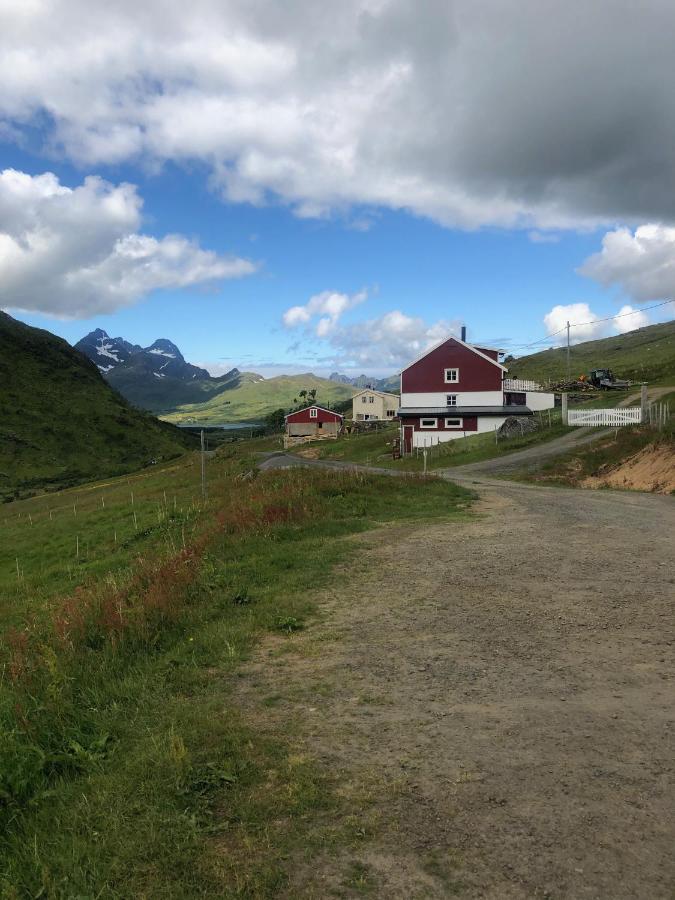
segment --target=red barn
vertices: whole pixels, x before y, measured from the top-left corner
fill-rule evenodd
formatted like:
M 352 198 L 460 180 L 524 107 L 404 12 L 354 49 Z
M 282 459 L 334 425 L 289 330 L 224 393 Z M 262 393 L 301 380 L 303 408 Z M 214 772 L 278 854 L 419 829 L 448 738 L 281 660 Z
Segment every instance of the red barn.
M 284 446 L 289 446 L 311 440 L 330 439 L 336 439 L 342 430 L 343 416 L 336 412 L 317 405 L 313 405 L 289 414 L 285 418 L 285 431 Z

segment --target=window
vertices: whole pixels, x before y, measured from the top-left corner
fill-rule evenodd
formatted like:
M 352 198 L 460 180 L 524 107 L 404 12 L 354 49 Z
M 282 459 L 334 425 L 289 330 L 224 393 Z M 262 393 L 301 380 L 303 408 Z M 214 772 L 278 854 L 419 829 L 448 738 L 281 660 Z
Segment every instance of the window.
M 317 418 L 317 416 L 318 412 L 316 408 L 311 408 L 310 411 L 310 418 Z
M 459 369 L 455 368 L 447 368 L 444 370 L 445 378 L 445 383 L 454 383 L 459 382 Z
M 422 418 L 420 421 L 420 428 L 437 428 L 437 418 Z
M 374 396 L 369 396 L 368 401 L 370 404 L 374 403 Z
M 390 418 L 395 416 L 396 412 L 396 411 L 391 409 L 386 411 L 386 415 Z
M 367 398 L 364 394 L 364 396 L 362 396 L 362 402 L 363 404 L 367 403 Z
M 457 395 L 455 394 L 449 394 L 447 395 L 446 396 L 446 405 L 449 406 L 457 406 Z
M 463 428 L 463 418 L 445 418 L 445 428 Z

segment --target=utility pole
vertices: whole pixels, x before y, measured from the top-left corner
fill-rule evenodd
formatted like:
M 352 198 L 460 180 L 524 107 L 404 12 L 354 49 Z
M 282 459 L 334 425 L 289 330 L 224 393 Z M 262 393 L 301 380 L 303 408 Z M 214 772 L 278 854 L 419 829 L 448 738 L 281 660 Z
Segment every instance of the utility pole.
M 206 500 L 207 496 L 205 466 L 205 432 L 202 428 L 200 433 L 201 439 L 201 483 L 203 500 Z
M 570 325 L 569 321 L 566 322 L 567 334 L 567 379 L 568 383 L 571 379 L 570 366 Z

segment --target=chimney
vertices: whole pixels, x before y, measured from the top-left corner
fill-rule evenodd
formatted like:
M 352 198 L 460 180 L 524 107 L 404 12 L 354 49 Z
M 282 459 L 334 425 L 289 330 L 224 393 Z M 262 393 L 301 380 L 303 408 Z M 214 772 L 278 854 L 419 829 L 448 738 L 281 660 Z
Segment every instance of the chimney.
M 462 324 L 461 331 L 461 340 L 466 343 L 466 326 Z

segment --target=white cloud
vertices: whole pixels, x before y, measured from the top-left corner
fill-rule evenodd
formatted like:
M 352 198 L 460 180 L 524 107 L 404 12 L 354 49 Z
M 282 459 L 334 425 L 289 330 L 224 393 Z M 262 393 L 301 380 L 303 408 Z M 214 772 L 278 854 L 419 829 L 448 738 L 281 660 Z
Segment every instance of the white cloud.
M 619 318 L 614 319 L 612 323 L 615 330 L 621 334 L 634 330 L 648 326 L 652 322 L 649 316 L 646 312 L 634 308 L 629 304 L 621 307 L 618 314 Z
M 570 343 L 575 343 L 603 338 L 616 333 L 625 333 L 650 324 L 651 320 L 647 313 L 627 305 L 623 306 L 618 314 L 622 318 L 610 318 L 599 316 L 592 311 L 588 303 L 579 302 L 567 305 L 556 305 L 543 317 L 547 333 L 552 336 L 552 344 L 564 345 L 567 340 L 566 322 L 570 323 Z
M 637 302 L 665 299 L 675 297 L 675 228 L 654 224 L 647 224 L 637 228 L 634 233 L 629 228 L 619 228 L 604 235 L 602 243 L 602 250 L 587 259 L 579 271 L 583 274 L 606 286 L 616 285 Z
M 319 337 L 324 338 L 334 331 L 340 318 L 344 313 L 365 301 L 368 295 L 366 289 L 351 295 L 332 291 L 324 291 L 311 297 L 307 304 L 294 306 L 285 311 L 282 317 L 282 321 L 287 328 L 293 328 L 303 325 L 309 328 L 311 323 L 314 333 Z
M 441 320 L 429 325 L 422 318 L 409 316 L 398 310 L 393 310 L 379 317 L 335 329 L 330 335 L 329 342 L 335 352 L 329 359 L 332 365 L 339 365 L 354 369 L 365 368 L 371 373 L 375 370 L 397 371 L 433 344 L 451 334 L 460 335 L 461 323 Z
M 343 314 L 367 300 L 367 291 L 363 290 L 353 295 L 328 291 L 313 296 L 305 305 L 291 307 L 283 314 L 283 323 L 288 329 L 303 328 L 305 333 L 325 341 L 332 351 L 329 355 L 322 356 L 317 360 L 321 365 L 352 371 L 368 368 L 369 374 L 387 373 L 399 369 L 434 343 L 451 334 L 459 335 L 461 326 L 457 321 L 449 322 L 442 320 L 429 325 L 422 318 L 409 316 L 398 310 L 390 311 L 379 317 L 343 325 L 340 320 Z M 305 345 L 299 340 L 291 349 L 295 353 Z
M 152 291 L 164 288 L 179 288 L 251 274 L 256 267 L 248 260 L 217 255 L 179 234 L 157 238 L 139 233 L 142 201 L 131 184 L 112 185 L 92 175 L 76 188 L 65 187 L 52 172 L 35 176 L 9 169 L 0 172 L 0 301 L 4 307 L 64 317 L 86 317 L 115 310 L 131 304 Z
M 6 136 L 28 129 L 44 134 L 46 147 L 81 164 L 202 160 L 218 189 L 230 200 L 262 203 L 273 197 L 291 205 L 300 215 L 319 216 L 357 204 L 407 210 L 449 225 L 471 228 L 487 224 L 547 229 L 590 226 L 614 221 L 675 220 L 675 194 L 663 187 L 675 181 L 675 156 L 671 153 L 675 105 L 672 44 L 675 5 L 666 3 L 636 4 L 627 0 L 576 0 L 554 4 L 555 28 L 551 28 L 551 4 L 533 0 L 346 0 L 335 2 L 257 0 L 145 0 L 141 4 L 123 0 L 5 0 L 0 7 L 0 116 Z
M 537 230 L 533 230 L 528 233 L 529 240 L 534 243 L 547 244 L 545 243 L 554 244 L 560 241 L 560 235 L 550 232 L 542 232 Z
M 544 317 L 544 324 L 548 335 L 555 336 L 555 343 L 565 343 L 567 339 L 566 330 L 567 321 L 577 326 L 570 331 L 570 341 L 576 343 L 601 337 L 607 330 L 607 323 L 600 323 L 596 321 L 599 317 L 592 311 L 587 303 L 579 302 L 567 305 L 555 305 Z M 566 329 L 562 334 L 558 334 L 562 329 Z

